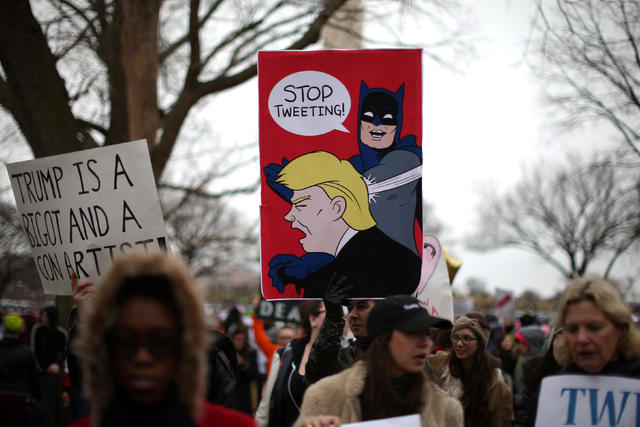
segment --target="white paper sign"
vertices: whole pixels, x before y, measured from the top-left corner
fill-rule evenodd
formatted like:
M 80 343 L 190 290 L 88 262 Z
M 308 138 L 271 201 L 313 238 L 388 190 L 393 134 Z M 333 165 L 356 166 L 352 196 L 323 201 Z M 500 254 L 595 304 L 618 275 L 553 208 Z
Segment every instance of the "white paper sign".
M 495 294 L 495 303 L 499 313 L 502 316 L 511 319 L 515 319 L 515 299 L 512 291 L 497 288 Z
M 613 426 L 640 427 L 640 380 L 611 376 L 583 375 L 559 375 L 546 378 L 542 381 L 535 427 L 574 426 Z
M 417 293 L 417 299 L 422 302 L 428 307 L 430 315 L 447 319 L 453 322 L 454 318 L 452 292 L 445 258 L 442 252 L 439 240 L 434 235 L 425 235 L 423 242 L 422 270 L 419 287 Z
M 342 424 L 342 426 L 347 427 L 383 427 L 387 426 L 406 427 L 420 427 L 421 425 L 420 418 L 419 414 L 413 414 L 413 415 L 394 417 L 376 420 L 361 422 Z
M 71 273 L 75 272 L 79 279 L 96 279 L 106 271 L 115 257 L 132 250 L 166 250 L 166 233 L 146 142 L 143 140 L 9 164 L 7 166 L 21 222 L 32 250 L 32 254 L 46 294 L 67 295 L 71 293 Z

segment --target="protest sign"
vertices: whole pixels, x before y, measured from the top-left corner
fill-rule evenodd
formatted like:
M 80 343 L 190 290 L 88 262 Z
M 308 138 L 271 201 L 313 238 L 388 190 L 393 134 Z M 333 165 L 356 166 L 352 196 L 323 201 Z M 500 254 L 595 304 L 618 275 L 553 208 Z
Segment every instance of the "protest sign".
M 495 294 L 495 304 L 500 316 L 511 319 L 515 319 L 515 301 L 514 296 L 512 291 L 505 290 L 497 288 Z
M 298 303 L 294 301 L 270 301 L 262 300 L 256 312 L 257 317 L 263 320 L 281 321 L 289 323 L 294 323 L 299 324 L 300 320 L 298 308 Z
M 146 142 L 142 140 L 9 164 L 7 168 L 22 225 L 26 234 L 44 290 L 47 294 L 66 295 L 71 293 L 70 280 L 73 271 L 80 280 L 96 279 L 107 270 L 113 259 L 123 253 L 134 250 L 166 250 L 167 243 L 163 218 L 159 203 Z
M 640 427 L 640 380 L 614 376 L 582 375 L 558 375 L 545 378 L 542 382 L 536 418 L 536 427 L 548 427 L 572 425 L 577 426 L 619 426 Z
M 262 294 L 268 300 L 299 298 L 322 298 L 333 273 L 344 275 L 355 284 L 352 298 L 380 298 L 390 294 L 415 294 L 419 284 L 422 250 L 422 217 L 421 184 L 422 162 L 421 135 L 421 51 L 414 49 L 399 50 L 368 50 L 260 52 L 258 57 L 260 166 L 261 170 L 261 226 Z
M 412 414 L 414 415 L 401 416 L 369 421 L 351 423 L 343 424 L 342 423 L 343 427 L 385 427 L 389 426 L 400 427 L 420 427 L 421 425 L 420 414 Z
M 446 261 L 439 241 L 434 235 L 425 235 L 423 245 L 422 268 L 420 283 L 418 290 L 417 298 L 427 306 L 431 315 L 454 321 L 453 302 L 453 298 Z

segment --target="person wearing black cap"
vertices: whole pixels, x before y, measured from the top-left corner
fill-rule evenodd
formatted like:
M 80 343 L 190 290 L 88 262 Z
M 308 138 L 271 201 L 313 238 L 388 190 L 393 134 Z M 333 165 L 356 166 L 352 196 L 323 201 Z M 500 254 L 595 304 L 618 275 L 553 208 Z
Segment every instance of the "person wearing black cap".
M 414 414 L 420 414 L 421 426 L 463 426 L 462 407 L 458 401 L 447 394 L 430 380 L 424 368 L 427 352 L 429 327 L 444 328 L 451 326 L 450 321 L 430 316 L 426 306 L 413 297 L 399 294 L 377 302 L 369 314 L 367 321 L 367 329 L 371 344 L 364 358 L 340 373 L 323 379 L 307 389 L 296 426 L 325 426 Z

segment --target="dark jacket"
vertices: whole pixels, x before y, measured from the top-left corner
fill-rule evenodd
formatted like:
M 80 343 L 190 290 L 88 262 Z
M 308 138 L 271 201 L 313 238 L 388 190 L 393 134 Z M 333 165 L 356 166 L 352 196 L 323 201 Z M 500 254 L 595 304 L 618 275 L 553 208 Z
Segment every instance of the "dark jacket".
M 66 331 L 57 325 L 52 328 L 48 328 L 40 323 L 33 328 L 31 336 L 31 344 L 38 368 L 42 374 L 45 374 L 49 366 L 54 363 L 58 364 L 62 370 L 64 360 L 67 342 L 67 336 Z
M 38 371 L 35 362 L 34 356 L 29 346 L 25 345 L 18 338 L 6 337 L 0 340 L 0 393 L 6 393 L 17 394 L 31 397 L 40 401 L 41 395 L 38 377 Z
M 304 390 L 300 393 L 292 388 L 292 378 L 298 368 L 302 358 L 306 344 L 310 341 L 307 337 L 294 339 L 284 348 L 277 350 L 280 358 L 280 364 L 277 377 L 273 387 L 269 409 L 269 426 L 288 427 L 292 425 L 298 417 L 303 396 Z
M 208 360 L 209 366 L 208 380 L 206 396 L 206 401 L 219 405 L 234 409 L 237 407 L 235 396 L 236 394 L 238 379 L 238 371 L 236 351 L 229 337 L 217 331 L 213 330 L 211 332 L 214 340 L 214 344 L 209 352 Z
M 328 318 L 325 319 L 310 353 L 305 369 L 305 378 L 308 383 L 312 384 L 323 378 L 336 374 L 349 367 L 359 360 L 366 351 L 369 345 L 368 339 L 360 339 L 353 341 L 348 347 L 342 347 L 341 340 L 345 324 L 344 320 L 337 322 L 333 322 Z

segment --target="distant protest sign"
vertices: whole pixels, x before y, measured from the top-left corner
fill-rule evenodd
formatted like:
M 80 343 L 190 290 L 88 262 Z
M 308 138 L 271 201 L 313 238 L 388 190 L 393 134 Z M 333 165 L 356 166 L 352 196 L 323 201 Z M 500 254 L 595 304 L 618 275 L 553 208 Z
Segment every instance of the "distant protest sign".
M 418 289 L 417 298 L 427 306 L 431 315 L 454 321 L 453 300 L 452 292 L 445 258 L 439 241 L 434 235 L 425 235 L 423 243 L 422 271 L 421 274 L 420 285 Z
M 515 319 L 515 299 L 512 291 L 497 288 L 495 294 L 495 304 L 500 316 L 511 319 Z
M 299 324 L 300 322 L 300 318 L 298 308 L 299 303 L 295 301 L 270 301 L 262 300 L 257 310 L 256 315 L 260 319 L 265 320 L 280 321 Z
M 536 427 L 575 426 L 621 426 L 640 427 L 640 380 L 614 376 L 582 375 L 558 375 L 545 378 L 542 382 L 536 418 Z
M 166 250 L 166 234 L 146 142 L 142 140 L 9 164 L 7 167 L 21 222 L 30 246 L 45 292 L 49 294 L 70 295 L 71 273 L 75 272 L 79 279 L 96 279 L 106 272 L 114 258 L 131 250 Z
M 321 299 L 334 273 L 344 276 L 354 284 L 351 298 L 381 298 L 395 294 L 416 294 L 420 279 L 422 248 L 422 203 L 421 196 L 422 162 L 422 90 L 421 51 L 417 49 L 360 50 L 259 52 L 258 59 L 260 163 L 261 171 L 261 259 L 262 294 L 266 300 Z

